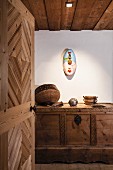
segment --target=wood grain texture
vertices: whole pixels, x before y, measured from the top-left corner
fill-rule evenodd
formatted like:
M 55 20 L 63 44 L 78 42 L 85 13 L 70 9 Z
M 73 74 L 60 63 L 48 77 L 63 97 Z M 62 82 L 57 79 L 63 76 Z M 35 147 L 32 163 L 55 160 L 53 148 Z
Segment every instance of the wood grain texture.
M 40 147 L 36 148 L 35 153 L 36 151 L 36 163 L 52 163 L 59 162 L 72 163 L 76 162 L 88 163 L 92 163 L 101 162 L 109 164 L 113 164 L 113 158 L 112 160 L 113 154 L 113 148 L 109 147 L 101 147 L 103 146 L 97 147 L 86 146 L 80 147 L 82 146 L 73 147 L 75 146 L 65 147 L 61 147 L 63 148 L 56 146 L 58 147 L 54 147 L 50 146 L 52 147 Z
M 111 0 L 100 0 L 102 1 L 95 0 L 88 16 L 86 19 L 84 27 L 84 29 L 89 30 L 93 30 L 95 26 L 100 19 L 104 13 L 105 11 L 108 7 L 111 2 Z
M 102 162 L 112 164 L 113 162 L 113 134 L 112 130 L 113 126 L 113 115 L 112 104 L 102 104 L 107 107 L 95 108 L 81 104 L 80 104 L 75 107 L 71 107 L 67 104 L 63 104 L 65 106 L 53 108 L 45 106 L 37 106 L 36 115 L 36 145 L 35 143 L 36 151 L 36 163 L 42 163 L 65 162 L 69 163 L 78 162 L 85 162 L 85 163 L 101 161 Z M 81 121 L 78 125 L 75 120 L 77 116 L 81 117 Z
M 56 1 L 51 0 L 47 1 L 49 0 L 45 0 L 45 4 L 47 13 L 48 21 L 49 30 L 52 30 L 50 31 L 55 30 L 60 30 L 61 15 L 61 0 L 54 0 Z
M 38 129 L 41 130 L 39 129 L 46 130 L 53 130 L 51 129 L 59 130 L 59 115 L 51 115 L 41 114 L 43 115 L 39 114 L 41 115 L 37 115 L 37 123 L 36 121 Z
M 90 118 L 90 136 L 91 134 L 90 141 L 91 146 L 92 145 L 96 145 L 97 143 L 97 132 L 96 119 L 96 115 L 92 115 L 91 113 Z
M 24 17 L 33 27 L 34 25 L 34 18 L 30 12 L 28 10 L 23 4 L 21 1 L 17 0 L 8 0 L 12 5 L 13 6 L 17 9 L 18 9 L 18 12 L 21 13 L 22 17 Z
M 1 84 L 2 82 L 1 81 L 2 74 L 1 74 L 1 60 L 2 60 L 2 58 L 1 55 L 2 55 L 1 52 L 2 49 L 1 49 L 1 24 L 0 24 L 0 93 L 1 93 Z M 2 96 L 0 95 L 0 111 L 1 111 L 1 99 L 2 99 Z M 1 21 L 1 7 L 0 7 L 0 21 Z M 1 5 L 0 5 L 1 6 Z
M 8 102 L 9 108 L 26 102 L 31 101 L 31 91 L 29 90 L 31 87 L 31 59 L 32 61 L 31 54 L 31 45 L 33 42 L 31 44 L 31 40 L 32 34 L 31 36 L 32 29 L 28 21 L 22 18 L 19 13 L 15 8 L 12 8 L 12 12 L 10 12 L 11 5 L 9 5 L 8 25 L 8 48 L 9 58 L 8 73 L 9 71 L 8 78 L 9 85 L 8 92 Z
M 100 145 L 105 145 L 103 146 L 107 145 L 108 146 L 113 145 L 113 134 L 112 130 L 113 126 L 113 115 L 106 115 L 108 116 L 104 115 L 98 115 L 96 116 L 97 124 L 97 144 Z
M 32 112 L 29 111 L 30 106 L 30 102 L 27 103 L 22 105 L 16 106 L 7 110 L 6 112 L 0 112 L 0 134 L 2 134 L 7 131 L 9 131 L 7 130 L 13 127 L 26 119 L 32 116 Z
M 66 133 L 67 145 L 89 145 L 90 143 L 90 116 L 88 115 L 80 115 L 81 117 L 81 122 L 78 126 L 75 122 L 74 119 L 76 117 L 76 113 L 75 115 L 67 115 L 66 118 Z
M 31 170 L 31 156 L 29 156 L 29 157 L 22 166 L 21 169 L 24 170 Z
M 38 25 L 38 29 L 47 30 L 48 28 L 48 24 L 47 17 L 46 13 L 45 4 L 44 0 L 32 1 L 34 0 L 28 0 L 33 12 L 34 16 L 36 20 L 36 22 Z
M 8 5 L 7 0 L 1 1 L 3 0 L 0 0 L 0 114 L 2 109 L 2 111 L 5 111 L 7 109 L 8 105 L 8 82 L 8 64 L 7 66 L 8 58 L 7 41 L 7 32 L 8 28 L 7 19 Z M 0 134 L 0 169 L 3 170 L 8 170 L 8 134 L 6 131 L 4 134 Z
M 65 114 L 63 115 L 60 114 L 60 122 L 59 120 L 60 128 L 60 143 L 61 145 L 65 145 L 66 143 L 66 115 Z
M 95 0 L 89 1 L 91 0 L 79 0 L 77 3 L 77 5 L 73 21 L 72 25 L 71 30 L 80 30 L 84 29 L 85 23 L 89 15 L 93 5 L 94 1 Z
M 31 125 L 31 118 L 29 118 L 23 122 L 22 123 L 22 145 L 21 143 L 22 151 L 22 157 L 21 162 L 22 160 L 22 165 L 24 165 L 27 160 L 29 160 L 27 164 L 29 164 L 30 163 L 29 167 L 30 165 L 29 170 L 31 168 L 31 154 L 32 144 L 32 140 Z M 29 124 L 29 129 L 27 125 Z
M 74 1 L 73 3 L 73 7 L 71 8 L 66 8 L 65 2 L 66 4 L 67 1 L 66 0 L 62 0 L 61 3 L 61 11 L 62 9 L 61 18 L 61 24 L 60 29 L 63 30 L 70 30 L 71 28 L 72 23 L 75 10 L 77 4 L 77 0 Z M 72 0 L 68 1 L 68 2 L 72 2 L 70 1 Z
M 35 129 L 36 135 L 35 133 L 36 137 L 36 146 L 41 145 L 60 145 L 60 130 L 58 129 L 60 129 L 59 125 L 60 127 L 59 122 L 59 115 L 41 115 L 40 113 L 36 119 L 36 127 L 35 125 L 36 131 Z
M 44 169 L 49 170 L 54 170 L 52 169 L 57 170 L 111 170 L 113 169 L 113 165 L 106 165 L 101 163 L 97 163 L 91 164 L 93 163 L 89 164 L 77 163 L 73 164 L 75 163 L 71 164 L 55 163 L 51 164 L 36 164 L 35 169 L 38 170 L 46 170 Z
M 77 114 L 80 114 L 78 113 L 83 112 L 83 114 L 91 114 L 89 113 L 95 114 L 95 112 L 98 113 L 104 112 L 104 114 L 108 114 L 113 111 L 113 104 L 111 103 L 99 103 L 97 104 L 102 105 L 106 107 L 100 107 L 102 108 L 97 107 L 93 107 L 89 105 L 86 105 L 82 103 L 79 103 L 75 108 L 74 106 L 70 107 L 71 106 L 67 103 L 64 103 L 63 106 L 59 107 L 52 107 L 44 106 L 46 107 L 42 106 L 37 106 L 36 111 L 36 113 L 43 113 L 45 112 L 47 114 L 54 114 L 52 113 L 57 114 L 61 113 L 63 114 L 67 113 L 71 114 L 75 113 L 76 110 Z
M 94 28 L 94 30 L 109 29 L 113 29 L 113 27 L 111 23 L 113 19 L 113 1 L 112 1 L 102 16 Z
M 33 157 L 34 155 L 31 156 L 31 153 L 33 149 L 34 145 L 32 145 L 32 132 L 34 132 L 34 128 L 33 131 L 31 131 L 32 127 L 31 127 L 33 122 L 31 122 L 32 117 L 30 117 L 18 125 L 11 129 L 8 133 L 8 165 L 9 169 L 13 170 L 18 169 L 22 169 L 26 170 L 30 169 L 30 170 L 34 168 L 34 164 L 33 166 L 31 162 L 35 162 L 33 160 Z
M 35 49 L 34 51 L 35 46 L 34 41 L 35 43 L 35 26 L 32 27 L 32 25 L 30 29 L 31 29 L 31 78 L 30 76 L 31 80 L 30 78 L 31 84 L 31 99 L 33 107 L 35 104 L 35 90 L 34 86 L 35 82 L 35 74 L 34 76 L 35 68 L 34 64 L 35 62 L 34 56 L 35 54 Z
M 9 129 L 8 136 L 8 168 L 12 170 L 19 169 L 20 169 L 21 165 L 21 157 L 22 151 L 21 146 L 22 140 L 21 125 L 20 123 L 19 125 L 18 125 L 10 130 Z
M 31 141 L 32 145 L 31 150 L 31 169 L 34 170 L 35 170 L 35 115 L 34 115 L 30 118 L 31 122 Z
M 8 133 L 7 132 L 1 135 L 0 136 L 0 169 L 3 170 L 8 170 Z
M 112 4 L 112 0 L 73 0 L 75 1 L 68 0 L 68 2 L 73 2 L 73 7 L 71 8 L 66 8 L 65 5 L 66 0 L 58 0 L 54 1 L 50 0 L 40 0 L 36 1 L 30 0 L 22 0 L 22 1 L 25 5 L 31 12 L 35 18 L 36 22 L 36 25 L 35 29 L 38 30 L 49 30 L 53 31 L 60 30 L 94 30 L 92 29 L 98 30 L 102 30 L 106 29 L 108 30 L 112 30 L 113 28 L 112 19 L 113 21 Z
M 1 19 L 0 30 L 1 34 L 0 32 L 1 37 L 0 44 L 1 45 L 0 50 L 1 48 L 0 53 L 0 62 L 1 80 L 0 82 L 1 86 L 0 84 L 1 89 L 0 93 L 1 97 L 0 98 L 1 98 L 1 102 L 0 107 L 1 105 L 1 110 L 6 110 L 8 106 L 8 98 L 7 94 L 8 90 L 8 85 L 7 81 L 8 77 L 8 68 L 7 64 L 8 60 L 8 53 L 7 49 L 8 51 L 7 44 L 7 28 L 8 30 L 7 25 L 8 25 L 7 22 L 7 16 L 8 8 L 7 10 L 8 5 L 7 0 L 6 0 L 3 2 L 2 0 L 0 1 L 1 11 Z
M 37 134 L 36 139 L 37 137 L 36 144 L 36 145 L 41 146 L 47 146 L 60 145 L 60 135 L 59 131 L 55 130 L 40 130 L 42 131 L 38 131 Z
M 22 2 L 25 6 L 30 12 L 34 17 L 34 10 L 32 8 L 32 4 L 30 4 L 28 0 L 22 0 Z M 35 29 L 38 30 L 39 30 L 37 20 L 35 18 Z
M 33 73 L 34 70 L 31 71 L 34 59 L 34 49 L 30 49 L 34 47 L 34 31 L 34 19 L 32 16 L 19 0 L 9 1 L 6 0 L 2 1 L 0 0 L 0 23 L 1 21 L 0 28 L 0 43 L 0 72 L 1 70 L 0 77 L 0 95 L 1 95 L 0 99 L 4 98 L 0 105 L 0 170 L 15 170 L 19 169 L 28 170 L 34 170 L 35 159 L 34 158 L 34 116 L 33 112 L 30 112 L 30 107 L 34 101 L 34 94 L 32 89 L 34 80 Z

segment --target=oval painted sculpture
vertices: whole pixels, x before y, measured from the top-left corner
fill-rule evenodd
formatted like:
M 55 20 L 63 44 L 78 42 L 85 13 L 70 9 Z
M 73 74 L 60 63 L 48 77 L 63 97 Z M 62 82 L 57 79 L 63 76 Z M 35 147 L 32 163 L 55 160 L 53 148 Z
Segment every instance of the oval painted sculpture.
M 71 76 L 75 73 L 76 69 L 76 57 L 72 49 L 67 49 L 64 54 L 63 59 L 63 68 L 64 72 L 67 76 Z

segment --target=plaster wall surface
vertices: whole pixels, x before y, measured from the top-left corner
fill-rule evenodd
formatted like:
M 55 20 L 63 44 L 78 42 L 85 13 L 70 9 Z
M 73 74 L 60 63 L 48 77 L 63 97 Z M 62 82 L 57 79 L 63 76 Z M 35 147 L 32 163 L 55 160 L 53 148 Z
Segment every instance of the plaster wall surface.
M 113 65 L 113 31 L 79 31 L 75 32 L 67 31 L 40 31 L 36 31 L 35 34 L 35 85 L 41 85 L 47 83 L 51 83 L 56 85 L 60 91 L 61 96 L 59 101 L 68 102 L 71 97 L 77 98 L 79 102 L 83 102 L 83 95 L 94 95 L 98 96 L 98 102 L 113 102 L 113 69 L 112 71 Z M 76 56 L 77 68 L 75 73 L 72 79 L 67 78 L 63 71 L 63 61 L 62 52 L 67 48 L 73 49 Z

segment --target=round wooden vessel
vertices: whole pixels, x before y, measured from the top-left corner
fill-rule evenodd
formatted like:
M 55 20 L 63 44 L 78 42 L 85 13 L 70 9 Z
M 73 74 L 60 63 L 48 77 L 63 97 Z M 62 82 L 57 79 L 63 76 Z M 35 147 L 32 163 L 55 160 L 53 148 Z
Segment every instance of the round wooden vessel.
M 60 96 L 60 92 L 54 84 L 44 84 L 40 86 L 35 89 L 35 100 L 37 104 L 42 105 L 52 105 L 52 104 L 57 102 L 59 100 Z
M 95 96 L 83 96 L 83 100 L 86 105 L 89 105 L 97 103 L 97 98 L 99 97 Z
M 93 99 L 97 99 L 99 97 L 95 96 L 83 96 L 84 99 L 89 99 L 89 100 Z

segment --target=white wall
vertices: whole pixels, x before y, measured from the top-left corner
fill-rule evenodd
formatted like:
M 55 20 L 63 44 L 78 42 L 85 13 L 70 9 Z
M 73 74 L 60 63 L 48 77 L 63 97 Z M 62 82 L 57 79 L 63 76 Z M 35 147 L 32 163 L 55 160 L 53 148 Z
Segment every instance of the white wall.
M 55 32 L 45 31 L 39 31 L 35 33 L 35 85 L 40 85 L 46 83 L 52 83 L 57 86 L 61 93 L 61 97 L 59 101 L 68 102 L 69 99 L 73 97 L 78 98 L 79 102 L 83 102 L 83 95 L 98 95 L 98 102 L 113 102 L 112 89 L 113 83 L 112 81 L 113 73 L 112 69 L 113 65 L 113 31 L 82 31 L 78 32 L 62 31 Z M 62 62 L 63 62 L 61 54 L 65 48 L 72 48 L 76 56 L 77 64 L 77 68 L 76 72 L 74 76 L 71 80 L 67 79 L 63 71 Z

